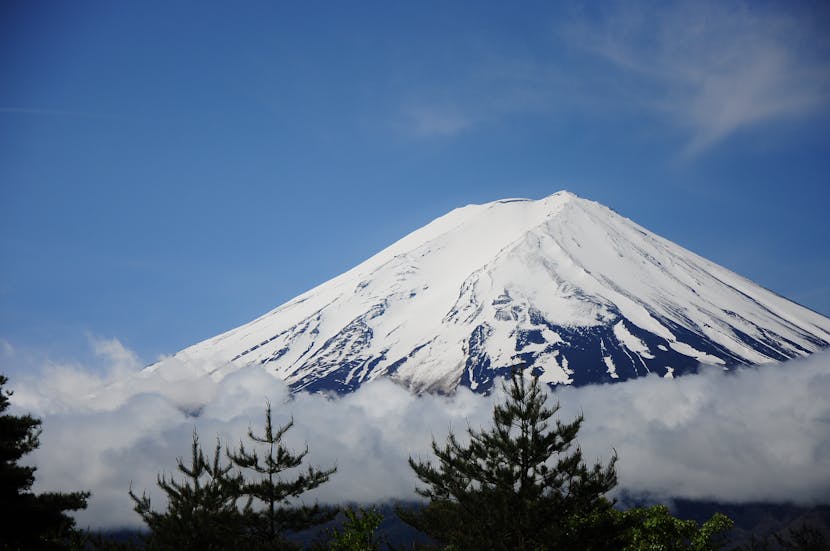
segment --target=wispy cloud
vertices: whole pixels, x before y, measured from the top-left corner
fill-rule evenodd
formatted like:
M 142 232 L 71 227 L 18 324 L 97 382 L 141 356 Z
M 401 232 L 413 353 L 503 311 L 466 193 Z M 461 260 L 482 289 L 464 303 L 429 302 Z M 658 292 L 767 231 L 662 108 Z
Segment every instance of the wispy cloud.
M 535 36 L 536 49 L 530 51 L 498 41 L 456 60 L 457 70 L 423 86 L 408 88 L 400 107 L 398 128 L 416 138 L 446 137 L 464 134 L 511 117 L 532 114 L 555 124 L 567 118 L 582 126 L 601 124 L 605 114 L 646 115 L 661 122 L 680 141 L 683 157 L 694 157 L 743 130 L 770 122 L 797 119 L 830 106 L 830 43 L 823 25 L 811 20 L 808 12 L 755 3 L 696 1 L 664 2 L 641 1 L 608 3 L 559 14 L 547 39 Z
M 339 472 L 314 495 L 325 502 L 413 499 L 416 481 L 406 462 L 408 456 L 428 456 L 432 437 L 442 440 L 450 429 L 462 435 L 467 426 L 487 426 L 495 397 L 483 397 L 462 389 L 452 397 L 416 396 L 387 380 L 374 381 L 354 393 L 334 400 L 302 393 L 291 399 L 285 384 L 260 366 L 241 369 L 219 381 L 195 376 L 212 367 L 182 362 L 174 375 L 141 371 L 135 355 L 115 340 L 98 342 L 98 352 L 111 361 L 111 371 L 97 374 L 81 366 L 52 364 L 13 378 L 8 386 L 15 391 L 12 406 L 44 416 L 44 433 L 32 459 L 37 465 L 37 491 L 92 489 L 89 509 L 78 516 L 82 526 L 109 527 L 139 524 L 125 491 L 129 486 L 150 491 L 155 501 L 163 497 L 154 491 L 156 473 L 175 471 L 175 457 L 186 455 L 194 426 L 207 443 L 218 435 L 231 446 L 244 434 L 249 424 L 260 424 L 265 400 L 270 399 L 280 422 L 293 416 L 297 426 L 287 435 L 290 446 L 309 445 L 311 463 L 326 466 L 337 463 Z M 830 353 L 824 352 L 807 359 L 727 373 L 718 368 L 673 380 L 649 377 L 620 384 L 560 389 L 551 398 L 561 402 L 564 420 L 583 412 L 586 420 L 578 439 L 588 459 L 608 458 L 613 447 L 618 451 L 621 487 L 633 493 L 739 502 L 760 500 L 805 503 L 822 502 L 830 492 L 830 420 Z
M 402 115 L 401 125 L 405 131 L 415 137 L 437 137 L 454 136 L 472 127 L 478 121 L 469 113 L 464 113 L 461 109 L 421 105 L 405 109 Z
M 13 358 L 15 354 L 15 350 L 13 346 L 6 340 L 0 337 L 0 357 L 7 359 Z
M 91 118 L 114 118 L 110 116 L 80 111 L 62 110 L 40 108 L 28 107 L 15 107 L 7 106 L 5 107 L 0 107 L 0 114 L 17 114 L 24 115 L 47 116 L 61 116 Z
M 409 136 L 417 138 L 450 137 L 462 134 L 499 121 L 507 117 L 531 113 L 542 115 L 549 115 L 561 109 L 564 100 L 563 92 L 569 85 L 569 80 L 557 66 L 532 59 L 481 51 L 466 57 L 452 77 L 421 88 L 414 87 L 405 93 L 397 118 L 397 128 Z
M 563 27 L 563 35 L 568 42 L 606 60 L 617 70 L 632 77 L 633 81 L 622 85 L 634 88 L 642 107 L 653 109 L 688 133 L 685 155 L 694 156 L 741 130 L 759 123 L 801 116 L 826 106 L 830 96 L 830 45 L 822 30 L 804 17 L 755 4 L 727 2 L 632 3 L 620 2 L 612 5 L 597 17 L 578 19 Z

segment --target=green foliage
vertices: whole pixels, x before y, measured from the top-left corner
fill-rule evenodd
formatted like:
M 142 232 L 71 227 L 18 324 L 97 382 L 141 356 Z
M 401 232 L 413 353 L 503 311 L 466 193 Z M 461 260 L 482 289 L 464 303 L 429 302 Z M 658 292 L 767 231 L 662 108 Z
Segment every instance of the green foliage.
M 236 452 L 227 451 L 231 462 L 238 468 L 253 472 L 257 479 L 243 479 L 238 491 L 263 506 L 248 512 L 249 529 L 254 540 L 277 545 L 285 544 L 283 536 L 286 531 L 300 531 L 332 520 L 337 513 L 336 509 L 304 505 L 296 506 L 292 501 L 306 492 L 315 488 L 326 482 L 337 468 L 322 470 L 311 467 L 293 477 L 285 477 L 285 471 L 300 467 L 308 452 L 307 446 L 301 453 L 295 453 L 284 446 L 282 438 L 293 425 L 293 419 L 286 424 L 274 429 L 270 402 L 266 405 L 264 434 L 258 435 L 249 427 L 248 436 L 255 446 L 263 449 L 265 453 L 261 456 L 256 449 L 248 450 L 242 442 Z
M 438 461 L 437 465 L 410 459 L 410 466 L 426 486 L 415 490 L 431 502 L 421 511 L 398 510 L 398 515 L 406 522 L 436 539 L 457 549 L 502 549 L 506 550 L 567 549 L 619 549 L 607 533 L 599 537 L 597 529 L 615 527 L 618 520 L 612 512 L 612 503 L 602 496 L 616 485 L 615 456 L 606 467 L 598 463 L 588 467 L 575 440 L 583 419 L 579 417 L 570 423 L 549 423 L 560 407 L 546 408 L 546 395 L 536 377 L 528 382 L 518 370 L 503 387 L 507 394 L 505 402 L 494 407 L 491 429 L 477 431 L 468 428 L 470 443 L 463 446 L 452 432 L 443 448 L 433 441 L 432 449 Z
M 182 458 L 177 459 L 178 470 L 185 476 L 181 482 L 162 476 L 158 476 L 158 485 L 167 496 L 168 504 L 164 512 L 152 511 L 150 498 L 144 493 L 140 498 L 130 490 L 129 494 L 135 504 L 135 509 L 151 530 L 147 549 L 160 550 L 216 550 L 233 548 L 246 534 L 244 508 L 241 512 L 236 504 L 240 494 L 239 489 L 242 483 L 238 476 L 232 474 L 233 464 L 221 464 L 221 445 L 217 442 L 212 461 L 208 461 L 199 445 L 198 435 L 194 431 L 192 440 L 190 465 L 185 465 Z
M 734 522 L 728 517 L 721 513 L 716 513 L 709 519 L 690 537 L 690 548 L 694 551 L 714 551 L 722 548 L 726 537 L 726 533 L 734 527 Z
M 357 509 L 348 506 L 343 512 L 346 518 L 340 529 L 332 529 L 329 545 L 331 550 L 336 551 L 378 551 L 382 545 L 380 539 L 376 536 L 376 532 L 383 519 L 382 514 L 374 507 L 367 509 L 363 508 Z
M 732 527 L 732 521 L 722 514 L 716 514 L 700 527 L 695 521 L 677 519 L 670 514 L 668 508 L 662 505 L 658 505 L 650 507 L 631 509 L 620 514 L 623 525 L 627 527 L 626 545 L 623 549 L 627 551 L 673 551 L 678 550 L 701 551 L 714 551 L 722 547 L 721 536 Z
M 38 447 L 41 430 L 41 421 L 29 415 L 16 416 L 4 413 L 9 406 L 12 393 L 3 388 L 7 381 L 6 376 L 0 375 L 0 518 L 4 527 L 0 530 L 0 549 L 64 549 L 69 547 L 76 534 L 74 520 L 65 512 L 85 509 L 90 494 L 85 492 L 33 494 L 31 488 L 35 478 L 35 467 L 17 465 L 20 459 Z

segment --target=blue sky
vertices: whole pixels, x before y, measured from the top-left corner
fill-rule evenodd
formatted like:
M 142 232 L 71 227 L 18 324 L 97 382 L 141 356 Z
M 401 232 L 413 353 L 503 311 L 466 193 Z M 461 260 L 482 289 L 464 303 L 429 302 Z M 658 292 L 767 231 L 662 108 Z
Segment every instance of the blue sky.
M 541 198 L 563 188 L 603 203 L 659 234 L 826 315 L 830 313 L 830 9 L 823 2 L 430 3 L 108 2 L 4 2 L 0 8 L 0 334 L 5 351 L 27 350 L 65 359 L 86 355 L 89 337 L 117 338 L 147 362 L 245 322 L 345 270 L 454 207 L 509 197 Z

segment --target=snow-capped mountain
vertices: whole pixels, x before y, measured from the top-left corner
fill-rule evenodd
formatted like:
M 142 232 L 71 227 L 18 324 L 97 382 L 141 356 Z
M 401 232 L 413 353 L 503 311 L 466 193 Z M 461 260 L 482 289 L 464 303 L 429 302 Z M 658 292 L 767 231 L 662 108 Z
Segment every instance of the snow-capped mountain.
M 296 390 L 348 392 L 373 377 L 390 376 L 417 391 L 450 391 L 460 384 L 482 392 L 492 387 L 495 378 L 520 361 L 547 383 L 581 384 L 622 380 L 653 373 L 668 377 L 696 369 L 700 363 L 728 366 L 766 363 L 805 355 L 830 345 L 830 319 L 790 301 L 643 228 L 606 207 L 563 191 L 540 200 L 509 199 L 455 209 L 402 239 L 347 272 L 299 296 L 247 324 L 190 347 L 148 369 L 175 369 L 179 359 L 202 367 L 216 379 L 240 367 L 255 364 L 274 371 Z

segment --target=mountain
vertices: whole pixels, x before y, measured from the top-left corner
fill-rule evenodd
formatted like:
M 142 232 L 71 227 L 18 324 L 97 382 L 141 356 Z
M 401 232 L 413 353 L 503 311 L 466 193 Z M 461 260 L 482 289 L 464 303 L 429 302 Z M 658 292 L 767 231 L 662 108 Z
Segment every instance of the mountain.
M 830 345 L 830 319 L 792 302 L 645 229 L 604 206 L 563 191 L 540 200 L 509 199 L 458 208 L 405 237 L 349 271 L 297 297 L 249 323 L 192 346 L 147 369 L 175 369 L 179 360 L 198 365 L 215 378 L 252 363 L 274 371 L 296 390 L 347 392 L 376 377 L 389 376 L 417 391 L 450 392 L 459 385 L 486 392 L 498 377 L 519 361 L 550 384 L 583 384 L 619 381 L 653 373 L 668 377 L 696 370 L 700 363 L 724 366 L 762 364 L 810 354 Z

